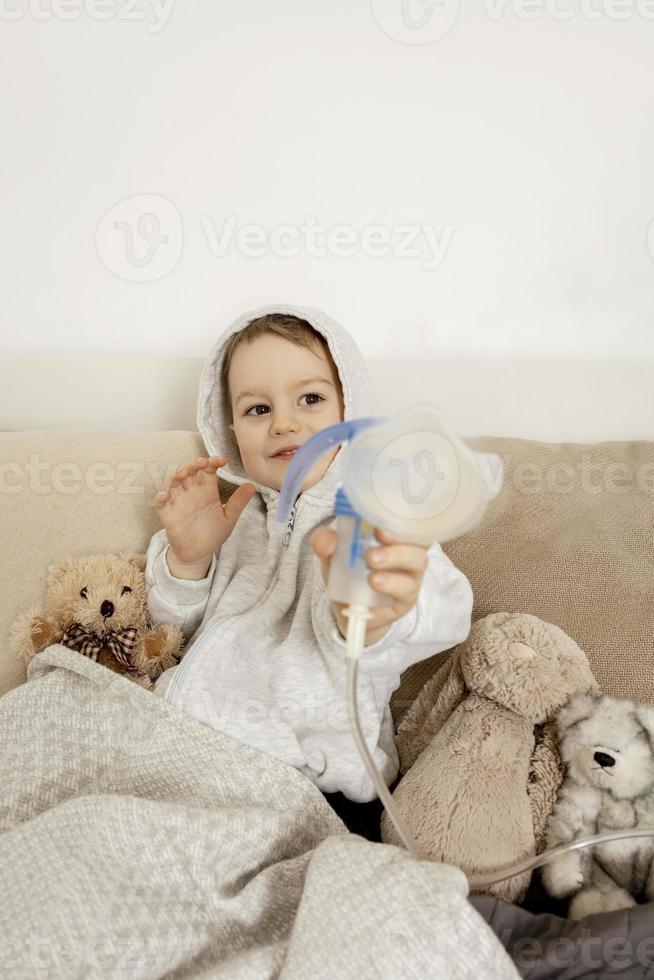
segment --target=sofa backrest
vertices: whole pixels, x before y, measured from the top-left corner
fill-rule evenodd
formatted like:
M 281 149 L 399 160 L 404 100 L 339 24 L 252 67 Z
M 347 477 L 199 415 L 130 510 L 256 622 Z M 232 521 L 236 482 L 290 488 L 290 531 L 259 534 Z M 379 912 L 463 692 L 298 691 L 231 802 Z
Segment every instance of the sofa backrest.
M 557 625 L 574 638 L 586 653 L 601 690 L 613 696 L 654 704 L 654 441 L 609 441 L 585 444 L 540 442 L 532 440 L 481 437 L 465 440 L 472 449 L 500 453 L 504 464 L 504 483 L 498 497 L 490 505 L 481 523 L 475 529 L 444 545 L 444 551 L 469 578 L 474 592 L 473 621 L 497 611 L 529 613 Z M 423 661 L 406 672 L 392 704 L 397 721 L 442 660 L 441 656 Z
M 475 593 L 473 620 L 497 611 L 526 612 L 562 627 L 586 652 L 599 684 L 606 693 L 654 704 L 654 442 L 549 443 L 522 439 L 479 437 L 465 440 L 472 449 L 500 453 L 504 463 L 504 484 L 479 526 L 443 546 L 446 553 L 467 575 Z M 42 607 L 48 566 L 59 557 L 131 550 L 144 553 L 152 535 L 161 525 L 151 499 L 180 464 L 205 452 L 200 435 L 194 431 L 127 433 L 67 431 L 0 432 L 0 526 L 4 532 L 0 552 L 0 695 L 25 681 L 25 668 L 8 655 L 9 626 L 24 609 Z M 447 652 L 421 662 L 405 672 L 390 704 L 397 721 Z M 234 487 L 221 482 L 225 500 Z

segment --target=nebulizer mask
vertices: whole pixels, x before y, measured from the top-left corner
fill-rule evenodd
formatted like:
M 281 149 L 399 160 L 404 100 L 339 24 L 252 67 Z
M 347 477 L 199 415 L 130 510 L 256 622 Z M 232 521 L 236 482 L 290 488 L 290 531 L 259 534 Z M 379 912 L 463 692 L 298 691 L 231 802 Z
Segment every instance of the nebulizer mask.
M 369 608 L 391 605 L 391 597 L 374 590 L 368 582 L 370 571 L 365 558 L 366 549 L 381 545 L 373 533 L 378 527 L 401 541 L 428 547 L 435 542 L 441 544 L 473 528 L 481 520 L 490 500 L 498 494 L 503 481 L 502 459 L 497 454 L 473 452 L 449 427 L 437 409 L 429 403 L 416 404 L 394 418 L 366 417 L 342 422 L 319 431 L 295 452 L 282 484 L 276 518 L 286 524 L 307 473 L 322 454 L 340 446 L 342 486 L 337 491 L 334 507 L 337 541 L 326 586 L 329 599 L 349 605 L 342 612 L 347 618 L 346 652 L 348 713 L 354 739 L 366 769 L 406 849 L 417 860 L 431 860 L 416 844 L 371 756 L 362 733 L 357 704 L 358 661 L 365 643 L 366 623 L 372 616 Z M 611 840 L 654 835 L 654 829 L 631 829 L 587 837 L 549 850 L 488 875 L 468 877 L 470 891 L 477 891 L 542 865 L 568 851 Z

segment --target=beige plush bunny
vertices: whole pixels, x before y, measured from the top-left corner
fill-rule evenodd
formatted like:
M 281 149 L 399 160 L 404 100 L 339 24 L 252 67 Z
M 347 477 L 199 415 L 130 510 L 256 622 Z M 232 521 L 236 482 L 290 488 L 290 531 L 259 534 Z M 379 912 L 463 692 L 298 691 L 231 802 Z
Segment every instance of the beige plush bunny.
M 470 875 L 490 873 L 543 850 L 547 819 L 554 805 L 563 774 L 556 739 L 554 715 L 573 693 L 599 692 L 585 654 L 564 631 L 529 614 L 496 613 L 475 622 L 468 637 L 424 687 L 399 726 L 396 739 L 403 777 L 392 796 L 421 850 L 435 860 L 456 865 Z M 525 873 L 489 887 L 488 893 L 510 901 L 520 901 L 527 892 L 532 874 Z M 387 813 L 382 814 L 382 841 L 400 845 L 401 841 Z

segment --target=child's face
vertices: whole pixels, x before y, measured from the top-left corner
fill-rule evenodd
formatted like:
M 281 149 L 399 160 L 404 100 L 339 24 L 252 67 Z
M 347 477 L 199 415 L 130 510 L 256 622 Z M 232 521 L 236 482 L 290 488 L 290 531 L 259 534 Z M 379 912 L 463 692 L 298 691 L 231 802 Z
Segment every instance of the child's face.
M 284 446 L 302 445 L 317 432 L 343 420 L 343 397 L 336 367 L 321 347 L 320 354 L 296 345 L 277 335 L 267 334 L 250 343 L 244 342 L 235 350 L 229 369 L 229 388 L 234 422 L 229 426 L 237 442 L 243 466 L 249 478 L 279 491 L 292 457 L 274 457 L 275 453 Z M 301 491 L 307 490 L 321 479 L 340 448 L 336 447 L 316 460 L 303 481 Z

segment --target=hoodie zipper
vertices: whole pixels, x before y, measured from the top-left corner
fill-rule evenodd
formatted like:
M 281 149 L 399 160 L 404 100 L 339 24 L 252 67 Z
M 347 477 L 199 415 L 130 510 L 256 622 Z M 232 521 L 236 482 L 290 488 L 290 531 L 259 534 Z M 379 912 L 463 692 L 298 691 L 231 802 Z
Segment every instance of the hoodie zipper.
M 290 541 L 295 521 L 297 506 L 297 500 L 293 506 L 291 512 L 282 540 L 282 547 L 286 548 Z
M 266 599 L 279 580 L 283 556 L 291 538 L 297 514 L 297 500 L 293 506 L 282 539 L 282 555 L 278 561 L 276 575 L 266 591 L 259 601 L 250 611 L 257 609 Z M 192 657 L 197 651 L 197 647 L 188 657 L 184 657 L 180 662 L 178 671 L 173 679 L 166 700 L 172 704 L 172 695 L 178 687 Z M 205 640 L 216 628 L 235 616 L 227 616 L 219 618 L 205 634 Z

